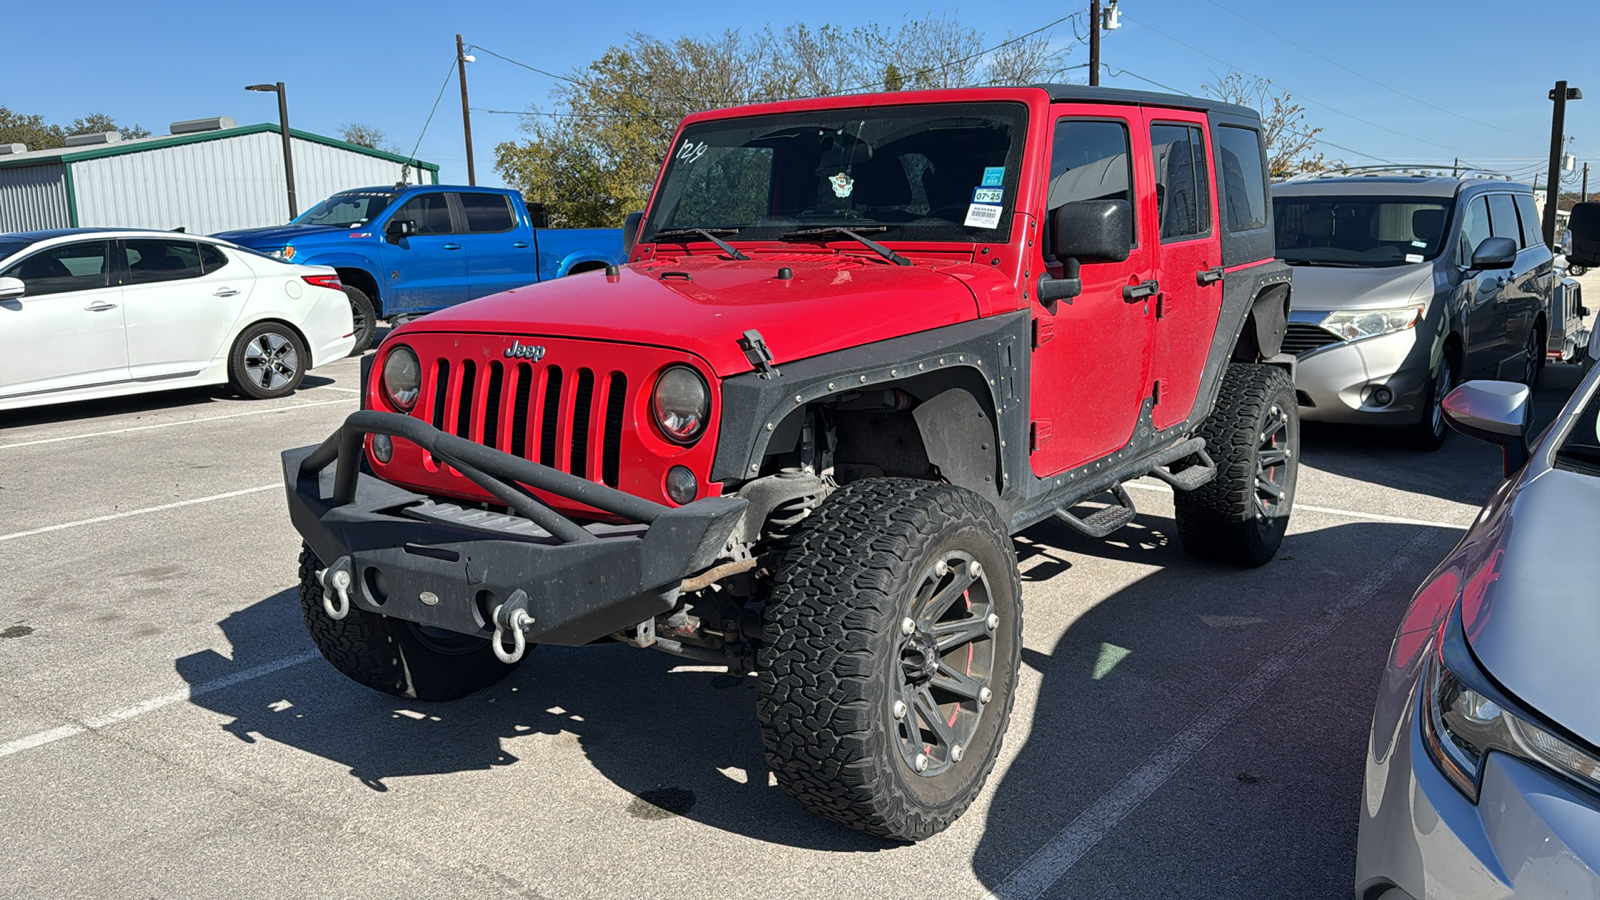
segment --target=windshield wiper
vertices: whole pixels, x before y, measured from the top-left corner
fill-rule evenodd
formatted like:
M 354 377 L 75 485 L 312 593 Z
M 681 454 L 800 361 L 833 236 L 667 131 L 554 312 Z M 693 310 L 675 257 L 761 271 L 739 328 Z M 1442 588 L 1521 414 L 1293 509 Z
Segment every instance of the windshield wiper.
M 853 230 L 842 226 L 827 226 L 785 233 L 781 237 L 785 240 L 794 240 L 833 235 L 842 235 L 855 240 L 892 263 L 902 266 L 912 266 L 912 262 L 889 248 L 862 236 L 861 232 L 881 233 L 888 230 L 886 226 L 866 227 Z
M 672 243 L 687 243 L 691 238 L 700 237 L 713 243 L 736 260 L 748 261 L 750 257 L 720 238 L 719 235 L 736 235 L 742 229 L 734 227 L 713 227 L 711 228 L 689 228 L 669 229 L 656 232 L 652 237 L 652 241 Z
M 1372 267 L 1362 263 L 1342 261 L 1322 260 L 1305 259 L 1297 260 L 1287 260 L 1283 260 L 1287 265 L 1294 266 L 1300 265 L 1330 267 L 1357 268 L 1361 268 Z

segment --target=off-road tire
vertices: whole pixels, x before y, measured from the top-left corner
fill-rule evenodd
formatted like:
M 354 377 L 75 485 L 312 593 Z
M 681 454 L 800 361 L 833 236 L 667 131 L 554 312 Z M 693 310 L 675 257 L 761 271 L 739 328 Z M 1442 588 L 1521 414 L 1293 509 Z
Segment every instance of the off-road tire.
M 1455 364 L 1447 353 L 1439 359 L 1441 370 L 1430 373 L 1427 388 L 1423 397 L 1421 417 L 1417 423 L 1401 429 L 1400 435 L 1402 443 L 1409 448 L 1426 452 L 1433 452 L 1441 448 L 1449 431 L 1449 426 L 1444 422 L 1440 405 L 1445 395 L 1456 386 L 1456 375 Z
M 311 361 L 304 343 L 294 329 L 280 322 L 266 321 L 247 327 L 235 341 L 229 356 L 230 384 L 242 394 L 254 399 L 271 399 L 289 395 L 299 387 Z
M 938 833 L 962 814 L 982 788 L 998 754 L 1013 704 L 1021 645 L 1021 590 L 1014 552 L 1006 528 L 992 506 L 970 491 L 936 482 L 875 477 L 851 483 L 832 494 L 791 540 L 765 611 L 764 647 L 760 650 L 758 712 L 766 757 L 779 785 L 811 813 L 848 827 L 893 840 L 916 841 Z M 959 720 L 970 742 L 921 775 L 907 757 L 907 745 L 921 746 L 924 719 L 910 718 L 919 730 L 912 733 L 894 713 L 894 701 L 905 689 L 905 649 L 922 635 L 906 636 L 900 626 L 929 576 L 954 554 L 982 564 L 982 582 L 963 588 L 949 608 L 959 621 L 939 620 L 940 626 L 970 627 L 982 621 L 997 623 L 966 646 L 966 674 L 972 675 L 972 659 L 987 657 L 988 702 L 971 701 L 970 717 Z M 927 594 L 947 593 L 956 583 L 935 581 Z M 964 707 L 951 711 L 951 726 Z
M 355 331 L 355 344 L 350 352 L 350 356 L 360 356 L 373 345 L 377 329 L 377 315 L 373 302 L 363 291 L 350 285 L 343 285 L 343 289 L 350 303 Z
M 1299 426 L 1298 409 L 1292 380 L 1282 368 L 1262 364 L 1230 363 L 1224 372 L 1217 404 L 1196 433 L 1206 439 L 1206 450 L 1218 468 L 1216 477 L 1195 490 L 1175 494 L 1176 523 L 1181 544 L 1191 556 L 1207 561 L 1247 567 L 1260 566 L 1274 558 L 1285 534 L 1293 499 L 1299 453 Z M 1258 464 L 1263 448 L 1261 435 L 1273 427 L 1282 429 L 1285 450 L 1282 493 L 1264 517 L 1258 504 Z
M 409 622 L 366 611 L 352 604 L 345 619 L 330 619 L 323 607 L 323 589 L 317 574 L 324 566 L 309 547 L 303 545 L 299 560 L 299 593 L 303 617 L 311 638 L 325 659 L 348 678 L 375 690 L 398 697 L 428 701 L 455 700 L 501 681 L 521 664 L 503 664 L 495 656 L 488 640 L 430 638 Z

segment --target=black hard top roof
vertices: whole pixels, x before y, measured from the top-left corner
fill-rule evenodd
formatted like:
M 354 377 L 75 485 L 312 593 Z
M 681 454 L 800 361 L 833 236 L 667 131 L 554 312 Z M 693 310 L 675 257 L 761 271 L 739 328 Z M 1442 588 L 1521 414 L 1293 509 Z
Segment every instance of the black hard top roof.
M 1048 92 L 1053 102 L 1087 102 L 1179 108 L 1222 113 L 1259 120 L 1259 113 L 1253 109 L 1203 97 L 1072 84 L 1041 84 L 1035 86 Z

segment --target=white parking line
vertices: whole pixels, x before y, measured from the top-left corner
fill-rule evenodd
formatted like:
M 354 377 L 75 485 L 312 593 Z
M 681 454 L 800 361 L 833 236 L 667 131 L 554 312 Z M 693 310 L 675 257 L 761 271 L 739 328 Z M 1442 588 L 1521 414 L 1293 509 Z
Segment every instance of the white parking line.
M 1366 521 L 1422 526 L 1465 531 L 1471 525 L 1442 521 L 1422 520 L 1371 513 L 1295 503 L 1292 510 L 1319 513 Z M 1129 488 L 1172 494 L 1174 489 L 1164 484 L 1147 484 L 1135 482 L 1128 482 L 1123 485 Z
M 1442 536 L 1436 531 L 1420 531 L 1383 565 L 1352 587 L 1322 613 L 1319 619 L 1303 628 L 1201 716 L 1167 742 L 1121 782 L 1099 798 L 1016 869 L 996 888 L 984 898 L 1037 898 L 1046 892 L 1103 838 L 1197 754 L 1238 715 L 1259 699 L 1273 683 L 1432 544 Z
M 320 385 L 305 389 L 310 390 L 326 390 L 356 394 L 360 394 L 361 390 L 354 388 L 350 388 L 333 385 Z
M 334 404 L 355 402 L 357 398 L 342 398 L 338 399 L 297 404 L 267 409 L 257 409 L 243 412 L 146 425 L 134 426 L 118 429 L 26 441 L 0 445 L 2 450 L 124 434 L 134 432 L 166 428 L 246 417 L 279 413 Z
M 179 501 L 147 508 L 132 510 L 17 532 L 0 535 L 0 542 L 131 517 L 272 490 L 281 490 L 285 487 L 280 483 L 274 483 L 203 497 Z
M 167 706 L 182 702 L 290 667 L 316 658 L 319 654 L 313 650 L 273 661 L 234 673 L 225 677 L 170 693 L 103 715 L 87 718 L 75 723 L 40 732 L 0 744 L 0 757 L 6 756 L 45 745 L 89 731 L 101 729 Z

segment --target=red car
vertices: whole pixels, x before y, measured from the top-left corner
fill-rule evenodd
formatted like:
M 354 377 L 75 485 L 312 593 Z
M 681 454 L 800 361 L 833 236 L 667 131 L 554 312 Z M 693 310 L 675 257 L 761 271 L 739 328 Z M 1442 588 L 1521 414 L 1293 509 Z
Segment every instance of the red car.
M 1276 262 L 1259 119 L 1253 111 L 1197 98 L 1066 86 L 914 92 L 807 100 L 695 114 L 682 123 L 645 214 L 629 217 L 626 265 L 487 297 L 406 324 L 381 345 L 359 411 L 322 445 L 284 454 L 291 514 L 306 543 L 300 564 L 305 621 L 322 652 L 342 673 L 383 692 L 426 699 L 456 698 L 504 678 L 534 642 L 567 645 L 620 641 L 757 674 L 766 754 L 781 785 L 813 813 L 890 839 L 917 840 L 946 828 L 981 790 L 1007 727 L 1020 660 L 1022 597 L 1010 535 L 1052 515 L 1093 537 L 1111 533 L 1134 516 L 1123 482 L 1153 474 L 1176 488 L 1178 534 L 1190 553 L 1219 562 L 1257 566 L 1276 554 L 1292 506 L 1299 430 L 1289 359 L 1278 355 L 1289 306 L 1290 270 Z

